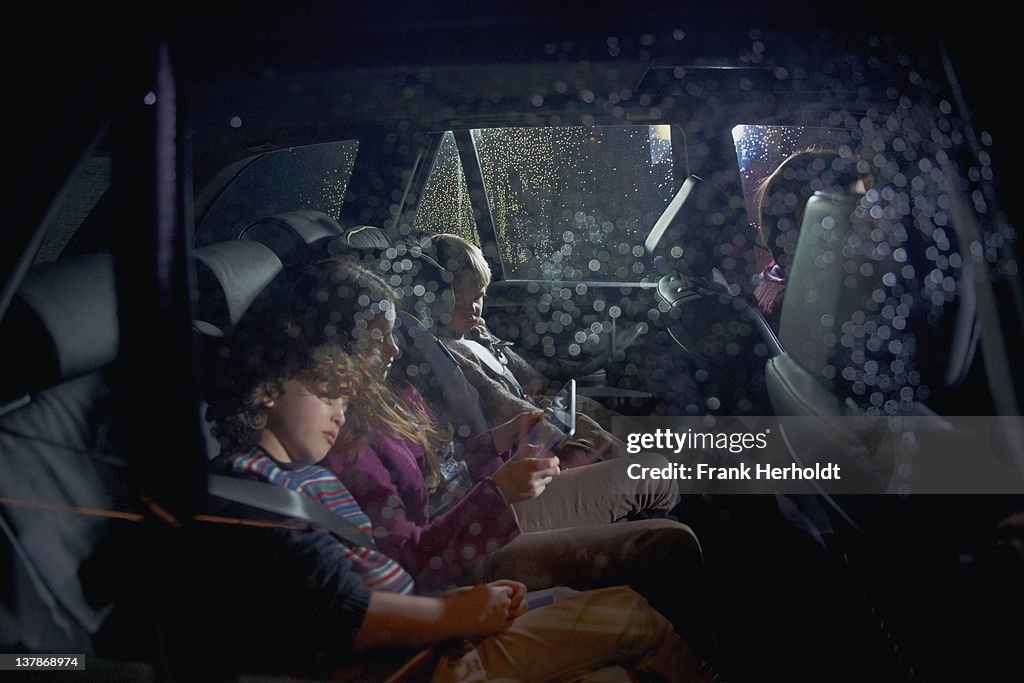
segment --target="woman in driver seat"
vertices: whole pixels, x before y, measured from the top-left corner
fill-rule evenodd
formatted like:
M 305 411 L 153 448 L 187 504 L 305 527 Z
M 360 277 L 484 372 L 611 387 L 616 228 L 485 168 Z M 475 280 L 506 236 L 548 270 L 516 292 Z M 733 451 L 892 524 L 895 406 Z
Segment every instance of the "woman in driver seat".
M 761 253 L 760 260 L 764 263 L 754 295 L 757 305 L 768 322 L 777 330 L 786 286 L 787 271 L 795 253 L 805 205 L 810 197 L 818 191 L 865 194 L 872 188 L 873 178 L 859 169 L 861 164 L 859 158 L 826 147 L 810 147 L 791 154 L 770 174 L 757 185 L 754 192 L 754 204 L 757 211 Z

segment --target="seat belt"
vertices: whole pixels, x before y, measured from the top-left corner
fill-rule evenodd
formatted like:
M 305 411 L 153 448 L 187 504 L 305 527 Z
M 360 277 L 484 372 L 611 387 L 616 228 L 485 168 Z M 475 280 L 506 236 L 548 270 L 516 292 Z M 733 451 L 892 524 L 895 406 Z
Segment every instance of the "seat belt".
M 343 516 L 333 513 L 321 503 L 301 493 L 265 482 L 211 473 L 208 477 L 208 493 L 215 497 L 273 513 L 277 515 L 306 522 L 315 527 L 328 531 L 340 539 L 354 546 L 377 549 L 374 540 L 360 528 Z
M 505 364 L 483 345 L 475 341 L 463 338 L 460 341 L 470 348 L 470 349 L 485 366 L 493 372 L 501 376 L 514 386 L 520 398 L 525 398 L 526 394 L 521 385 Z

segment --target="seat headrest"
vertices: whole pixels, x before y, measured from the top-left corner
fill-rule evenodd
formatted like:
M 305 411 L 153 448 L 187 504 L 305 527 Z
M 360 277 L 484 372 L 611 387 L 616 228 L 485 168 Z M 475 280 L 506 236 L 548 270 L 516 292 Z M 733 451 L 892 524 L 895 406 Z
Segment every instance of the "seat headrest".
M 7 360 L 0 400 L 5 401 L 73 379 L 99 369 L 113 361 L 117 355 L 119 339 L 116 298 L 112 258 L 109 254 L 90 254 L 49 263 L 33 269 L 24 279 L 0 325 L 0 357 Z
M 370 254 L 379 255 L 393 245 L 386 232 L 382 229 L 374 226 L 361 225 L 350 228 L 342 235 L 337 236 L 327 241 L 323 251 L 327 256 L 340 257 L 347 257 L 356 254 Z
M 416 317 L 425 328 L 436 330 L 450 324 L 454 305 L 453 274 L 442 266 L 430 255 L 421 252 L 412 254 L 409 284 L 398 288 L 403 300 L 398 304 L 405 311 Z
M 366 225 L 360 225 L 353 227 L 346 231 L 344 236 L 347 243 L 351 247 L 359 249 L 385 249 L 391 246 L 391 241 L 386 232 L 382 229 L 378 227 Z
M 199 291 L 198 304 L 193 323 L 200 332 L 212 336 L 221 336 L 229 331 L 241 318 L 268 286 L 283 270 L 282 262 L 270 248 L 259 242 L 241 239 L 213 244 L 195 250 L 197 283 Z
M 343 231 L 340 225 L 331 217 L 321 212 L 307 209 L 284 213 L 260 219 L 246 226 L 239 235 L 240 239 L 256 241 L 269 247 L 278 257 L 284 265 L 291 267 L 300 267 L 309 263 L 311 259 L 309 245 L 324 238 L 341 236 Z
M 934 237 L 939 232 L 885 217 L 868 199 L 860 195 L 834 195 L 818 192 L 808 200 L 787 282 L 778 335 L 791 358 L 850 406 L 852 401 L 859 409 L 904 412 L 915 402 L 927 403 L 929 393 L 957 382 L 965 374 L 973 355 L 976 337 L 974 289 L 968 259 L 960 256 L 953 235 Z

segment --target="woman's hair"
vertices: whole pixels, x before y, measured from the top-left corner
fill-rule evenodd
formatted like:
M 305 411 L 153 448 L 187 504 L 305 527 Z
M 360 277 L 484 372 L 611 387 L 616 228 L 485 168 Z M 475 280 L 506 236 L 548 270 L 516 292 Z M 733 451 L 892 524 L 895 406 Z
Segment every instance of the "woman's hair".
M 810 147 L 791 154 L 769 175 L 758 183 L 754 191 L 754 203 L 757 210 L 758 228 L 763 246 L 776 256 L 790 252 L 794 249 L 806 202 L 816 191 L 837 192 L 852 191 L 860 180 L 870 190 L 870 177 L 858 170 L 859 159 L 849 154 L 842 154 L 839 150 L 825 147 Z
M 455 276 L 457 283 L 460 279 L 469 277 L 482 288 L 486 289 L 490 285 L 492 278 L 491 270 L 480 248 L 463 238 L 452 234 L 439 234 L 431 236 L 431 241 L 435 249 L 438 263 Z
M 382 341 L 374 336 L 373 324 L 382 315 L 394 321 L 397 316 L 398 294 L 381 276 L 351 259 L 329 259 L 310 266 L 298 280 L 292 290 L 291 304 L 302 334 L 321 334 L 331 339 L 357 361 L 363 350 Z M 376 370 L 359 363 L 362 380 L 360 390 L 349 402 L 345 426 L 338 438 L 338 445 L 356 459 L 376 434 L 411 441 L 421 446 L 427 454 L 426 480 L 436 482 L 439 466 L 434 450 L 447 444 L 451 438 L 451 431 L 440 428 L 426 415 L 409 404 L 399 389 L 375 376 Z
M 777 327 L 786 287 L 785 272 L 795 252 L 806 203 L 815 192 L 844 193 L 856 189 L 857 183 L 863 183 L 865 189 L 871 189 L 871 177 L 858 169 L 860 162 L 856 156 L 825 147 L 810 147 L 791 154 L 769 175 L 756 186 L 754 196 L 762 247 L 770 253 L 773 260 L 762 272 L 762 277 L 753 294 L 760 310 L 773 327 Z

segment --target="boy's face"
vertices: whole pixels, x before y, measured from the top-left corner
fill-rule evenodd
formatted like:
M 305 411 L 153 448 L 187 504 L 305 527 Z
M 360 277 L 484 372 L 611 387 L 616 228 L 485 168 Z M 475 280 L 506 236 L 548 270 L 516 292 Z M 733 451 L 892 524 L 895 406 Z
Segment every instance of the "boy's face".
M 344 414 L 347 407 L 347 401 L 344 397 L 332 398 L 317 395 L 298 379 L 290 379 L 284 383 L 283 392 L 275 398 L 262 401 L 267 410 L 268 421 L 260 436 L 260 445 L 272 456 L 279 461 L 300 464 L 314 464 L 323 459 L 334 444 L 345 422 Z
M 459 280 L 453 288 L 455 302 L 452 314 L 452 321 L 450 326 L 454 332 L 461 335 L 466 333 L 481 323 L 484 297 L 487 291 L 476 278 L 467 277 Z

